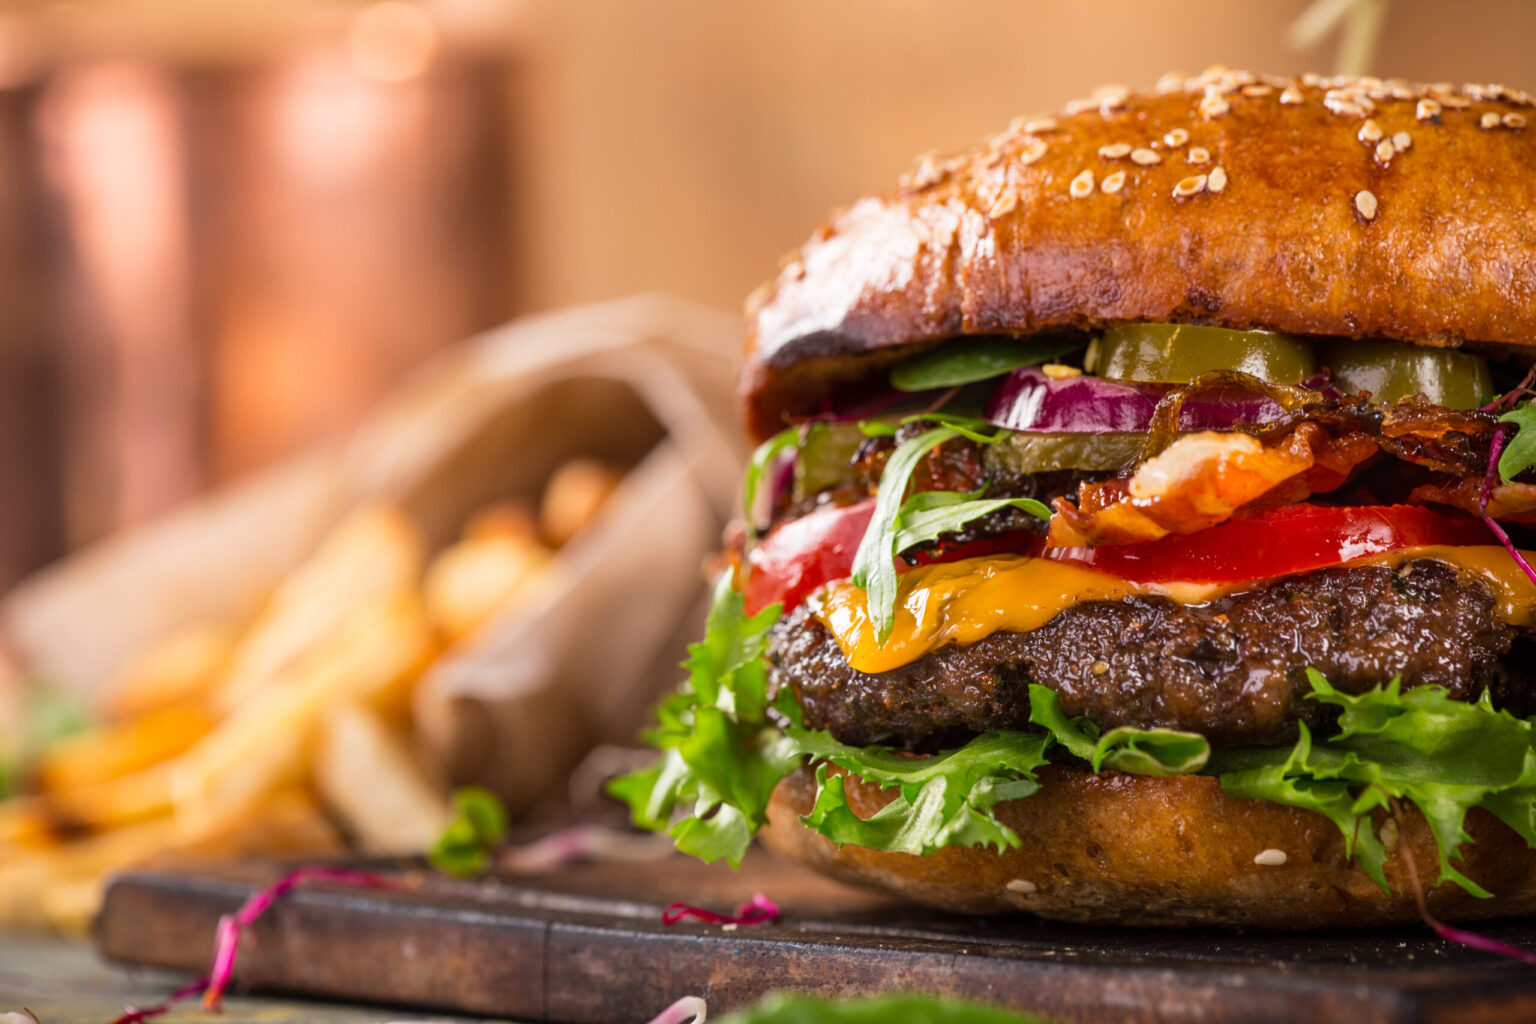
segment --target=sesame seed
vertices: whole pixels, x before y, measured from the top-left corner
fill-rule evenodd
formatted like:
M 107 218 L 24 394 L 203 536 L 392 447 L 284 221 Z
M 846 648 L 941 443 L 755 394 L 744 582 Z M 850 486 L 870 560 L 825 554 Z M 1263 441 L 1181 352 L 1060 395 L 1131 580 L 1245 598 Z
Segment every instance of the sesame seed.
M 1356 136 L 1363 143 L 1373 144 L 1381 140 L 1384 134 L 1378 122 L 1373 119 L 1367 119 L 1361 126 Z
M 998 196 L 989 209 L 987 215 L 989 219 L 995 220 L 1005 216 L 1018 207 L 1018 197 L 1016 192 L 1009 190 Z
M 1215 119 L 1223 116 L 1230 111 L 1230 105 L 1225 99 L 1218 95 L 1207 95 L 1202 100 L 1198 108 L 1199 113 L 1206 119 Z
M 1180 72 L 1168 72 L 1160 77 L 1154 87 L 1154 92 L 1158 94 L 1165 94 L 1179 92 L 1184 88 L 1187 76 Z
M 1043 140 L 1031 137 L 1024 142 L 1019 155 L 1020 163 L 1027 166 L 1039 160 L 1047 151 L 1047 145 Z
M 1279 102 L 1283 105 L 1300 105 L 1304 100 L 1304 95 L 1300 90 L 1294 87 L 1287 87 L 1281 93 L 1279 97 Z
M 1394 146 L 1397 151 L 1402 152 L 1408 150 L 1412 143 L 1411 135 L 1406 131 L 1399 131 L 1392 136 L 1392 141 Z
M 1189 139 L 1189 135 L 1188 131 L 1182 128 L 1173 128 L 1164 135 L 1163 140 L 1168 147 L 1177 148 L 1181 147 L 1187 143 Z
M 1130 159 L 1135 163 L 1142 166 L 1150 166 L 1162 162 L 1162 156 L 1150 148 L 1141 147 L 1133 150 L 1130 154 Z
M 1107 194 L 1113 194 L 1119 192 L 1125 183 L 1126 175 L 1125 171 L 1115 171 L 1104 178 L 1100 186 L 1102 191 Z
M 1303 84 L 1309 87 L 1318 87 L 1322 81 L 1321 76 L 1314 72 L 1305 72 L 1302 76 L 1301 80 Z
M 1227 183 L 1227 175 L 1223 167 L 1218 166 L 1209 173 L 1207 180 L 1207 187 L 1210 192 L 1217 193 L 1223 191 Z
M 1379 204 L 1377 197 L 1370 190 L 1361 190 L 1354 196 L 1354 206 L 1359 215 L 1366 221 L 1373 221 L 1377 215 Z
M 1256 98 L 1265 97 L 1271 95 L 1274 91 L 1271 86 L 1263 84 L 1252 84 L 1243 87 L 1241 91 L 1244 96 Z
M 1025 134 L 1039 134 L 1054 131 L 1057 127 L 1056 118 L 1046 117 L 1025 121 L 1021 130 Z
M 1375 157 L 1378 162 L 1385 165 L 1390 162 L 1396 151 L 1394 144 L 1391 140 L 1384 139 L 1376 146 L 1375 153 Z
M 1508 113 L 1503 116 L 1502 123 L 1505 128 L 1516 130 L 1523 128 L 1526 124 L 1526 120 L 1525 116 L 1517 113 Z
M 1491 112 L 1487 112 L 1482 115 L 1480 119 L 1480 127 L 1485 130 L 1490 130 L 1499 127 L 1501 123 L 1501 118 L 1499 114 Z
M 1187 152 L 1186 159 L 1191 164 L 1200 165 L 1209 162 L 1210 156 L 1208 150 L 1203 147 L 1192 147 Z
M 1037 891 L 1037 886 L 1033 883 L 1027 880 L 1019 879 L 1014 879 L 1007 883 L 1006 889 L 1011 892 L 1023 894 L 1031 894 Z
M 1267 848 L 1254 856 L 1253 863 L 1260 866 L 1283 866 L 1288 860 L 1287 854 L 1283 851 L 1275 848 Z
M 1091 170 L 1084 170 L 1071 180 L 1069 188 L 1070 195 L 1075 198 L 1082 198 L 1088 196 L 1094 189 L 1094 176 Z
M 1435 100 L 1426 98 L 1418 101 L 1416 108 L 1416 118 L 1420 121 L 1438 121 L 1441 113 L 1441 104 Z
M 1174 187 L 1172 193 L 1174 198 L 1187 198 L 1205 190 L 1208 180 L 1206 175 L 1201 174 L 1187 177 L 1179 181 Z
M 1450 95 L 1443 95 L 1438 97 L 1439 101 L 1443 107 L 1460 110 L 1470 107 L 1472 101 L 1464 97 L 1452 94 Z
M 1133 148 L 1129 143 L 1120 142 L 1101 146 L 1098 151 L 1100 157 L 1108 159 L 1120 159 L 1130 154 Z

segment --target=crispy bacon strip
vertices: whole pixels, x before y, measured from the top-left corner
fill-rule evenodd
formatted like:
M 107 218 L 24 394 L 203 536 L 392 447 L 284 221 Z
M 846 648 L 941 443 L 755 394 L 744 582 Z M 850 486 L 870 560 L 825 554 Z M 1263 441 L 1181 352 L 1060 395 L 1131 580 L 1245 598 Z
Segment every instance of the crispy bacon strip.
M 1341 486 L 1355 468 L 1380 450 L 1376 440 L 1356 431 L 1336 438 L 1316 423 L 1305 422 L 1269 445 L 1247 434 L 1206 432 L 1185 436 L 1139 467 L 1128 480 L 1081 486 L 1077 505 L 1064 498 L 1056 499 L 1047 546 L 1090 546 L 1150 541 L 1172 534 L 1193 533 L 1225 521 L 1244 506 L 1289 504 Z
M 1523 483 L 1498 483 L 1491 488 L 1485 514 L 1497 521 L 1536 525 L 1536 485 Z M 1409 496 L 1409 503 L 1447 505 L 1477 516 L 1483 514 L 1480 502 L 1482 480 L 1467 477 L 1444 482 L 1424 485 L 1414 489 Z

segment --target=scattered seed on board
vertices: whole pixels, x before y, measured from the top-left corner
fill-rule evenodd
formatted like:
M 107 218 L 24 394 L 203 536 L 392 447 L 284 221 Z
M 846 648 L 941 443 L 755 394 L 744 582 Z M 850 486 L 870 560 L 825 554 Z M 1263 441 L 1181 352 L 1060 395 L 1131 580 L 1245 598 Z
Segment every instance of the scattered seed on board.
M 1115 171 L 1104 178 L 1100 186 L 1103 193 L 1110 194 L 1114 194 L 1119 192 L 1125 183 L 1126 175 L 1125 171 Z
M 1207 149 L 1203 147 L 1192 147 L 1187 152 L 1186 158 L 1189 163 L 1199 165 L 1207 163 L 1210 159 L 1210 155 Z
M 1255 855 L 1253 859 L 1253 863 L 1260 866 L 1282 866 L 1288 861 L 1288 856 L 1284 851 L 1273 848 L 1268 848 Z
M 1098 155 L 1102 158 L 1111 159 L 1120 159 L 1130 154 L 1133 148 L 1129 143 L 1119 142 L 1101 146 L 1098 151 Z
M 1206 175 L 1202 174 L 1187 177 L 1179 181 L 1173 188 L 1173 197 L 1178 199 L 1187 198 L 1205 190 L 1207 185 L 1208 179 Z
M 1162 156 L 1152 149 L 1141 147 L 1133 150 L 1130 154 L 1130 159 L 1135 163 L 1142 166 L 1150 166 L 1162 162 Z
M 1223 191 L 1227 183 L 1227 175 L 1223 167 L 1217 166 L 1211 171 L 1207 177 L 1207 189 L 1213 193 L 1218 193 Z
M 1082 198 L 1088 196 L 1094 190 L 1094 176 L 1091 170 L 1083 170 L 1070 182 L 1069 191 L 1070 195 L 1075 198 Z
M 1354 196 L 1354 205 L 1358 214 L 1366 221 L 1373 221 L 1377 214 L 1379 206 L 1377 197 L 1370 190 L 1361 190 Z

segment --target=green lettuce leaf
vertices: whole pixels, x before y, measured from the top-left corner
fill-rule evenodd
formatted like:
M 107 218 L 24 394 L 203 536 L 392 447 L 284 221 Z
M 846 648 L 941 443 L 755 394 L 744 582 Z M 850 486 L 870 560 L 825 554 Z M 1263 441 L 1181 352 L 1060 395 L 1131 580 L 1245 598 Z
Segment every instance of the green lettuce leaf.
M 1089 763 L 1095 772 L 1107 768 L 1138 775 L 1166 776 L 1196 773 L 1205 766 L 1212 750 L 1208 741 L 1201 734 L 1167 729 L 1145 729 L 1121 727 L 1102 733 L 1084 718 L 1066 719 L 1056 692 L 1037 684 L 1029 686 L 1031 709 L 1030 721 L 1042 727 L 1074 756 Z
M 720 1019 L 720 1024 L 899 1024 L 1038 1024 L 1039 1018 L 1021 1016 L 1006 1010 L 968 1001 L 914 994 L 888 993 L 876 996 L 834 1000 L 798 995 L 772 993 L 756 1006 L 734 1012 Z
M 980 735 L 962 747 L 925 758 L 913 758 L 879 747 L 853 747 L 840 743 L 828 733 L 789 726 L 785 732 L 792 749 L 818 763 L 816 800 L 812 812 L 801 820 L 836 843 L 924 855 L 949 845 L 1011 847 L 1019 845 L 1018 835 L 995 818 L 991 809 L 1000 802 L 1030 796 L 1039 789 L 1034 771 L 1048 762 L 1044 754 L 1051 738 L 1044 734 L 998 731 Z M 827 771 L 831 763 L 869 782 L 900 791 L 894 800 L 868 819 L 859 818 L 848 805 L 842 776 Z
M 679 849 L 709 862 L 722 858 L 739 865 L 755 831 L 765 822 L 767 805 L 774 786 L 799 765 L 799 758 L 767 718 L 766 667 L 763 657 L 770 629 L 781 613 L 777 604 L 750 617 L 745 614 L 743 597 L 732 587 L 731 573 L 723 573 L 717 582 L 704 640 L 689 647 L 688 682 L 657 708 L 658 725 L 645 737 L 663 756 L 648 768 L 611 782 L 608 791 L 629 805 L 635 825 L 653 830 L 669 830 Z
M 1212 761 L 1224 788 L 1232 794 L 1317 810 L 1335 821 L 1363 869 L 1385 889 L 1384 853 L 1370 812 L 1389 806 L 1389 798 L 1410 802 L 1423 813 L 1437 841 L 1441 881 L 1451 881 L 1477 896 L 1489 894 L 1451 865 L 1468 836 L 1463 823 L 1470 808 L 1480 806 L 1504 820 L 1532 845 L 1536 845 L 1536 734 L 1533 723 L 1493 709 L 1488 693 L 1476 702 L 1456 700 L 1441 686 L 1420 686 L 1403 693 L 1397 680 L 1355 697 L 1336 691 L 1318 672 L 1308 670 L 1315 700 L 1341 708 L 1337 735 L 1319 739 L 1304 728 L 1294 748 L 1222 752 Z
M 1499 418 L 1499 422 L 1515 424 L 1517 431 L 1504 448 L 1496 466 L 1503 483 L 1510 483 L 1517 477 L 1536 466 L 1536 403 L 1529 401 L 1507 412 Z
M 938 348 L 896 364 L 890 371 L 890 383 L 896 389 L 909 392 L 954 387 L 995 377 L 1017 368 L 1042 363 L 1084 348 L 1084 341 L 1070 338 L 1045 338 L 1026 341 L 1001 337 L 984 337 L 948 342 Z

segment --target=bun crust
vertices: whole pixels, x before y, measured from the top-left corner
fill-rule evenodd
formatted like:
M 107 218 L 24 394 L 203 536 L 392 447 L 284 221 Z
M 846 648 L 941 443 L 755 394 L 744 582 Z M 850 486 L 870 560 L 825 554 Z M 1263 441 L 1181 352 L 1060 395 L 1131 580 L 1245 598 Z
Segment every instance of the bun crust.
M 1214 69 L 1196 78 L 1167 77 L 1153 93 L 1107 90 L 1053 118 L 1017 122 L 1007 131 L 952 159 L 925 158 L 895 192 L 862 200 L 838 213 L 786 262 L 776 279 L 749 302 L 749 341 L 739 388 L 749 432 L 760 439 L 782 428 L 786 417 L 816 412 L 831 388 L 951 336 L 1093 328 L 1122 321 L 1180 321 L 1346 337 L 1378 336 L 1432 345 L 1536 343 L 1536 114 L 1525 94 L 1494 86 L 1430 87 L 1368 79 L 1292 80 Z
M 949 847 L 925 857 L 835 845 L 798 822 L 814 803 L 814 774 L 805 768 L 779 783 L 761 837 L 774 852 L 841 879 L 949 910 L 982 914 L 1027 912 L 1062 921 L 1133 926 L 1206 926 L 1301 929 L 1335 926 L 1363 927 L 1419 920 L 1402 848 L 1411 850 L 1432 913 L 1443 919 L 1462 920 L 1536 912 L 1536 854 L 1505 824 L 1475 808 L 1466 823 L 1473 840 L 1456 866 L 1497 896 L 1483 901 L 1448 883 L 1430 887 L 1438 869 L 1433 837 L 1418 811 L 1407 810 L 1386 870 L 1392 893 L 1383 893 L 1348 859 L 1339 828 L 1317 813 L 1225 795 L 1215 779 L 1204 776 L 1157 778 L 1049 767 L 1040 770 L 1042 789 L 1031 797 L 999 805 L 996 815 L 1018 833 L 1023 846 L 1008 850 Z M 872 814 L 892 798 L 872 785 L 849 778 L 849 804 L 861 817 Z M 1265 850 L 1284 852 L 1284 864 L 1254 862 Z M 1271 851 L 1261 861 L 1281 859 Z

